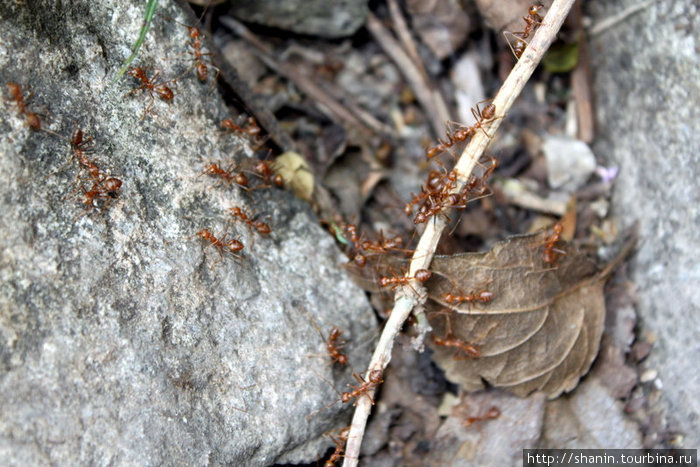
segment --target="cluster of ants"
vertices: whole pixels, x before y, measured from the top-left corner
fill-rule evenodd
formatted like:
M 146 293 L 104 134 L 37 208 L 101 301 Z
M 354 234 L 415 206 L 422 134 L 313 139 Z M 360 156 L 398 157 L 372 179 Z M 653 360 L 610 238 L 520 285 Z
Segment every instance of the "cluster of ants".
M 150 102 L 144 110 L 143 119 L 154 103 L 156 96 L 167 102 L 172 101 L 174 94 L 168 83 L 174 83 L 194 69 L 199 82 L 207 83 L 211 70 L 216 72 L 212 81 L 215 83 L 220 71 L 206 57 L 211 57 L 212 53 L 203 51 L 203 36 L 199 29 L 174 21 L 187 28 L 190 39 L 189 45 L 190 49 L 185 53 L 192 56 L 192 64 L 178 76 L 167 81 L 158 81 L 161 71 L 156 71 L 150 78 L 144 68 L 130 67 L 127 73 L 139 82 L 139 86 L 126 94 L 129 95 L 144 91 L 150 95 Z M 267 161 L 255 159 L 248 159 L 244 163 L 227 165 L 215 161 L 207 163 L 200 175 L 206 175 L 218 179 L 217 184 L 234 185 L 249 193 L 253 190 L 274 187 L 282 188 L 284 184 L 282 177 L 274 171 L 273 165 Z M 208 229 L 202 229 L 193 236 L 201 239 L 217 249 L 220 257 L 215 264 L 222 261 L 225 253 L 239 259 L 239 253 L 244 249 L 244 245 L 239 239 L 227 238 L 226 233 L 218 236 Z M 229 222 L 242 222 L 252 231 L 264 236 L 271 233 L 271 227 L 260 219 L 258 214 L 246 212 L 240 207 L 229 208 L 230 214 Z M 248 117 L 244 124 L 238 124 L 232 119 L 224 119 L 220 125 L 225 131 L 254 139 L 258 138 L 262 131 L 254 117 Z M 254 177 L 257 183 L 252 181 L 250 175 Z
M 466 144 L 480 130 L 489 138 L 485 125 L 502 116 L 496 116 L 496 106 L 490 102 L 480 109 L 479 103 L 472 111 L 475 121 L 471 126 L 458 124 L 434 145 L 426 149 L 426 160 L 438 162 L 439 168 L 429 171 L 427 180 L 418 193 L 403 208 L 405 214 L 413 217 L 413 224 L 421 224 L 436 216 L 446 216 L 445 210 L 452 208 L 463 209 L 469 202 L 492 194 L 486 182 L 499 165 L 496 158 L 488 156 L 477 162 L 480 169 L 468 179 L 462 189 L 455 193 L 456 182 L 459 176 L 455 169 L 448 170 L 438 157 L 449 153 L 456 160 L 456 150 Z M 359 234 L 357 225 L 341 223 L 333 232 L 347 245 L 346 253 L 354 266 L 365 269 L 370 256 L 394 254 L 413 254 L 401 236 L 385 236 L 382 231 L 374 241 Z M 451 310 L 447 309 L 437 313 L 444 314 L 447 322 L 444 336 L 432 335 L 432 343 L 436 346 L 454 349 L 453 360 L 481 358 L 482 353 L 478 346 L 460 339 L 453 334 L 449 317 Z M 515 38 L 514 45 L 508 42 L 515 56 L 519 59 L 527 46 L 527 40 L 543 22 L 540 13 L 543 5 L 535 4 L 529 7 L 527 16 L 523 17 L 526 25 L 522 31 L 514 32 L 504 31 L 507 40 L 509 35 Z M 442 294 L 441 298 L 448 305 L 488 306 L 495 298 L 494 293 L 484 288 L 478 288 L 466 293 L 458 290 Z M 432 272 L 426 269 L 419 269 L 412 277 L 405 274 L 376 275 L 379 287 L 393 290 L 401 286 L 410 285 L 414 280 L 422 284 L 431 278 Z M 557 248 L 563 229 L 561 224 L 557 222 L 543 242 L 542 262 L 556 269 L 558 259 L 566 252 Z M 353 391 L 341 395 L 340 400 L 346 402 L 374 388 L 381 383 L 381 373 L 374 369 L 365 380 L 354 373 L 359 385 L 352 387 Z M 330 466 L 340 459 L 348 434 L 347 427 L 327 436 L 337 445 L 335 450 L 325 465 Z M 328 339 L 324 339 L 328 353 L 335 363 L 344 364 L 336 344 L 339 334 L 338 328 L 333 328 Z M 500 410 L 496 407 L 491 407 L 483 413 L 464 419 L 465 428 L 479 421 L 500 417 Z
M 88 175 L 88 179 L 92 184 L 88 191 L 81 183 L 79 188 L 84 193 L 81 201 L 87 212 L 97 209 L 103 210 L 107 208 L 113 199 L 117 198 L 123 181 L 115 177 L 110 176 L 98 167 L 96 163 L 87 156 L 94 151 L 94 142 L 92 137 L 85 137 L 81 128 L 77 127 L 73 132 L 71 136 L 70 142 L 72 153 L 72 157 L 78 164 L 78 173 L 75 178 L 80 180 L 81 172 L 85 171 Z
M 175 22 L 187 28 L 191 40 L 188 44 L 190 48 L 185 54 L 192 55 L 191 64 L 186 70 L 176 77 L 166 81 L 158 81 L 161 71 L 155 71 L 153 75 L 149 78 L 147 73 L 147 69 L 138 67 L 130 67 L 127 72 L 130 76 L 134 78 L 139 82 L 139 86 L 126 94 L 129 95 L 144 91 L 148 93 L 150 97 L 150 101 L 144 110 L 142 117 L 143 120 L 153 105 L 155 101 L 155 96 L 166 102 L 171 102 L 174 97 L 174 92 L 168 84 L 177 82 L 182 76 L 187 74 L 194 69 L 198 79 L 203 83 L 207 82 L 209 75 L 209 69 L 217 71 L 212 81 L 215 83 L 218 77 L 220 70 L 212 64 L 210 60 L 205 58 L 213 55 L 212 53 L 203 51 L 203 35 L 197 27 L 185 25 L 176 21 Z
M 350 390 L 345 392 L 340 393 L 330 382 L 326 380 L 336 392 L 339 398 L 320 410 L 308 416 L 307 419 L 339 402 L 348 403 L 355 400 L 354 406 L 361 396 L 366 396 L 373 406 L 375 402 L 371 392 L 379 386 L 383 381 L 383 376 L 381 370 L 376 369 L 369 372 L 367 379 L 354 372 L 352 374 L 359 384 L 357 386 L 349 385 Z M 326 347 L 326 354 L 331 360 L 331 364 L 337 364 L 341 366 L 349 365 L 349 358 L 341 351 L 346 344 L 341 339 L 342 332 L 336 325 L 330 329 L 327 339 L 318 325 L 309 314 L 308 316 L 311 322 L 319 334 Z M 344 427 L 325 434 L 336 446 L 334 451 L 324 464 L 327 467 L 333 467 L 341 458 L 344 450 L 344 446 L 349 434 L 349 427 Z
M 233 163 L 226 165 L 220 162 L 208 162 L 204 167 L 200 175 L 217 179 L 216 185 L 235 186 L 247 193 L 260 189 L 265 189 L 273 187 L 284 188 L 284 181 L 280 174 L 276 173 L 272 162 L 254 158 L 245 159 L 240 163 Z M 224 253 L 230 254 L 237 259 L 241 258 L 238 253 L 244 249 L 244 245 L 239 239 L 226 239 L 226 233 L 219 237 L 207 229 L 202 229 L 195 235 L 216 248 L 219 253 L 220 259 L 215 264 L 222 260 Z M 229 209 L 230 217 L 229 222 L 242 222 L 252 231 L 262 236 L 268 236 L 272 231 L 271 226 L 260 219 L 260 213 L 247 212 L 236 205 Z M 253 117 L 248 117 L 244 125 L 239 125 L 231 119 L 226 119 L 221 122 L 221 127 L 228 131 L 257 139 L 262 131 Z
M 425 223 L 431 216 L 440 215 L 445 216 L 444 211 L 449 208 L 458 209 L 466 208 L 468 202 L 490 195 L 490 190 L 485 183 L 498 166 L 497 158 L 487 156 L 486 161 L 487 165 L 480 164 L 483 170 L 480 175 L 472 174 L 464 187 L 457 194 L 453 192 L 459 173 L 454 169 L 448 171 L 441 162 L 441 170 L 430 170 L 425 184 L 421 187 L 421 191 L 410 200 L 404 207 L 405 214 L 411 217 L 415 205 L 419 207 L 413 220 L 415 224 Z M 442 154 L 451 153 L 454 159 L 458 156 L 451 151 L 454 146 L 468 142 L 475 133 L 480 130 L 489 137 L 483 126 L 499 117 L 495 117 L 496 109 L 495 104 L 489 103 L 481 110 L 478 104 L 472 112 L 477 122 L 471 126 L 459 125 L 457 129 L 452 132 L 446 132 L 446 140 L 438 140 L 438 144 L 426 150 L 426 157 L 429 161 Z
M 70 139 L 64 137 L 50 130 L 42 129 L 41 121 L 36 113 L 28 110 L 19 84 L 11 82 L 6 84 L 12 99 L 16 102 L 18 113 L 23 116 L 31 129 L 37 131 L 43 131 L 68 141 L 71 149 L 71 160 L 77 161 L 78 171 L 76 176 L 79 186 L 75 192 L 82 191 L 81 204 L 86 208 L 86 213 L 96 210 L 105 210 L 112 201 L 118 197 L 123 181 L 109 174 L 100 168 L 95 161 L 88 156 L 94 152 L 94 141 L 92 137 L 85 135 L 80 127 L 76 128 L 72 133 Z M 88 189 L 82 182 L 86 180 L 90 183 Z M 62 169 L 59 169 L 49 175 L 53 175 Z

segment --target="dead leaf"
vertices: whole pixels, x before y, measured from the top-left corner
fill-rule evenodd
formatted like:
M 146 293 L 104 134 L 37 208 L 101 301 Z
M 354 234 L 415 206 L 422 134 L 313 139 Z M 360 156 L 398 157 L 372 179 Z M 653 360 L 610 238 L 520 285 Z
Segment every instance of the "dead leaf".
M 483 380 L 522 396 L 536 390 L 545 391 L 551 399 L 573 389 L 581 376 L 587 372 L 597 353 L 604 322 L 605 308 L 603 293 L 604 277 L 596 275 L 597 269 L 593 262 L 572 247 L 561 242 L 556 247 L 566 252 L 559 260 L 556 269 L 543 261 L 542 254 L 547 233 L 543 231 L 532 235 L 518 236 L 497 244 L 488 252 L 435 258 L 431 266 L 433 276 L 426 286 L 433 303 L 426 308 L 435 335 L 442 337 L 452 336 L 480 348 L 481 358 L 455 359 L 455 348 L 433 345 L 436 361 L 445 370 L 447 378 L 469 390 L 483 389 Z M 447 303 L 444 294 L 448 293 L 466 295 L 484 290 L 491 292 L 494 298 L 488 303 Z

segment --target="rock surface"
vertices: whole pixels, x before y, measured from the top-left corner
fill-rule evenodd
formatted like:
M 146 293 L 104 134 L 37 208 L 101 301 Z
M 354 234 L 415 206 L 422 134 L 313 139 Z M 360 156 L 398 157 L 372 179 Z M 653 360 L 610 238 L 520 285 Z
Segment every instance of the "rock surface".
M 315 35 L 328 38 L 339 38 L 349 36 L 356 32 L 364 23 L 368 12 L 368 0 L 335 0 L 330 3 L 326 0 L 238 0 L 231 3 L 231 11 L 233 15 L 243 20 L 304 34 Z
M 344 423 L 349 411 L 337 404 L 307 421 L 304 417 L 337 399 L 337 394 L 320 375 L 341 387 L 351 380 L 350 370 L 331 369 L 328 359 L 307 357 L 325 352 L 325 345 L 308 316 L 312 314 L 325 334 L 333 324 L 344 330 L 350 362 L 356 369 L 365 366 L 375 323 L 363 293 L 346 278 L 333 239 L 322 231 L 308 207 L 284 191 L 268 189 L 248 193 L 200 174 L 207 162 L 245 159 L 252 153 L 247 141 L 218 130 L 219 121 L 237 115 L 226 109 L 212 85 L 200 83 L 190 68 L 187 30 L 163 17 L 187 21 L 175 6 L 163 0 L 135 65 L 162 69 L 161 80 L 176 78 L 172 105 L 141 92 L 126 95 L 136 84 L 130 76 L 111 82 L 141 28 L 144 2 L 7 2 L 0 6 L 0 82 L 7 97 L 6 82 L 21 83 L 29 109 L 40 115 L 44 131 L 32 131 L 10 97 L 0 100 L 0 397 L 0 457 L 2 465 L 39 464 L 193 465 L 214 464 L 258 465 L 315 460 L 331 444 L 319 435 Z M 85 213 L 80 186 L 90 188 L 92 182 L 77 180 L 78 170 L 67 140 L 77 124 L 95 140 L 94 151 L 86 155 L 105 172 L 124 181 L 118 197 L 106 209 Z M 227 223 L 227 208 L 234 206 L 266 213 L 273 230 L 269 238 L 255 237 L 244 225 Z M 217 235 L 240 239 L 246 246 L 239 261 L 193 236 L 205 227 Z M 142 121 L 143 109 L 153 103 Z
M 700 325 L 700 271 L 698 264 L 700 241 L 700 191 L 696 185 L 700 176 L 700 137 L 696 129 L 700 116 L 700 109 L 697 104 L 700 93 L 700 57 L 697 51 L 700 14 L 698 3 L 660 0 L 591 37 L 591 55 L 593 59 L 598 128 L 595 152 L 620 168 L 620 175 L 615 185 L 613 209 L 623 227 L 639 221 L 640 244 L 632 262 L 632 278 L 638 286 L 638 309 L 643 327 L 658 335 L 658 341 L 645 363 L 648 368 L 657 369 L 664 396 L 655 404 L 670 433 L 682 432 L 685 436 L 684 445 L 689 448 L 700 447 L 700 433 L 697 428 L 700 417 L 700 374 L 697 370 L 700 342 L 697 338 Z M 593 20 L 593 26 L 639 3 L 632 0 L 618 2 L 593 1 L 586 5 Z

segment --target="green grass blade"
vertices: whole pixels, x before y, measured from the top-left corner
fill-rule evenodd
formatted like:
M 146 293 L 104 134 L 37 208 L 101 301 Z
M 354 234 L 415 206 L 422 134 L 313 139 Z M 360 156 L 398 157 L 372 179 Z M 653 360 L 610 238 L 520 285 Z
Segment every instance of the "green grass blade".
M 126 59 L 121 68 L 113 80 L 113 83 L 123 75 L 131 63 L 136 57 L 144 41 L 157 7 L 158 0 L 148 0 L 145 13 L 144 20 L 139 36 L 132 49 L 132 54 Z

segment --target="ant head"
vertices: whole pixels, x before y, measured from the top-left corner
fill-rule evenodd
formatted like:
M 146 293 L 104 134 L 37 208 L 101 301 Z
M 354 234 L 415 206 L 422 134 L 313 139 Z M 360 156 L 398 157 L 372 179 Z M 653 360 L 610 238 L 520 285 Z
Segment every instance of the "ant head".
M 347 364 L 348 359 L 346 358 L 348 357 L 343 354 L 340 354 L 336 359 L 336 360 L 340 365 L 344 365 Z
M 539 4 L 534 4 L 530 6 L 528 12 L 529 14 L 534 16 L 534 15 L 538 14 L 539 10 L 543 9 L 543 5 Z

